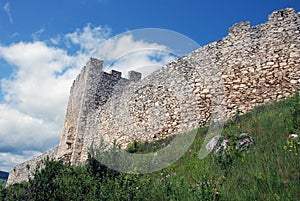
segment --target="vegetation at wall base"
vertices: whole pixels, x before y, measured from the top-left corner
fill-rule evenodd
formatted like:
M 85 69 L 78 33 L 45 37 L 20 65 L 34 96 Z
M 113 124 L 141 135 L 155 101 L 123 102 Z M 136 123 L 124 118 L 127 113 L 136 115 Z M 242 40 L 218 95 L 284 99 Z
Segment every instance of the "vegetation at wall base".
M 12 185 L 6 188 L 1 187 L 0 200 L 8 201 L 13 200 L 99 200 L 144 200 L 148 201 L 163 200 L 181 200 L 185 201 L 194 200 L 235 200 L 276 200 L 300 200 L 300 139 L 289 138 L 290 134 L 300 134 L 300 125 L 299 121 L 300 107 L 299 94 L 286 100 L 260 106 L 243 115 L 234 117 L 226 123 L 222 136 L 231 143 L 223 152 L 211 154 L 203 160 L 198 159 L 198 154 L 208 127 L 199 128 L 197 136 L 189 151 L 175 163 L 167 168 L 155 173 L 141 175 L 127 174 L 116 172 L 107 168 L 94 159 L 90 157 L 85 165 L 76 167 L 64 164 L 60 161 L 46 161 L 46 167 L 35 174 L 35 178 L 27 182 Z M 165 139 L 158 142 L 141 143 L 137 142 L 129 146 L 128 151 L 132 153 L 145 153 L 167 145 L 170 139 Z M 236 149 L 235 141 L 241 133 L 250 133 L 255 144 L 246 150 Z
M 2 179 L 0 179 L 0 189 L 4 188 L 6 184 L 6 180 Z

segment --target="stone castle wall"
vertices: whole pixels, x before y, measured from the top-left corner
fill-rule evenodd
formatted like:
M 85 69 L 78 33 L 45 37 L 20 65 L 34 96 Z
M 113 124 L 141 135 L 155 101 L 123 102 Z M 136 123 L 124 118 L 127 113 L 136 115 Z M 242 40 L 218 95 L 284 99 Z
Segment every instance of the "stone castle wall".
M 271 13 L 268 22 L 251 28 L 249 21 L 233 25 L 229 30 L 228 36 L 201 48 L 169 64 L 148 76 L 139 82 L 126 85 L 121 93 L 115 92 L 113 97 L 91 117 L 90 125 L 93 129 L 88 132 L 85 146 L 89 146 L 93 140 L 99 142 L 101 138 L 110 143 L 115 140 L 119 144 L 125 146 L 134 140 L 147 141 L 182 133 L 210 122 L 211 116 L 217 108 L 222 109 L 225 118 L 231 117 L 238 112 L 243 113 L 260 104 L 279 100 L 290 96 L 300 90 L 300 16 L 292 9 L 287 9 Z
M 95 108 L 95 101 L 93 98 L 93 94 L 96 94 L 96 90 L 93 84 L 97 85 L 100 81 L 100 73 L 102 70 L 102 62 L 95 59 L 91 59 L 83 69 L 74 82 L 71 89 L 65 119 L 64 125 L 60 142 L 58 150 L 57 158 L 63 158 L 69 161 L 76 161 L 79 154 L 80 156 L 81 149 L 83 142 L 82 130 L 86 123 L 86 118 L 87 114 L 90 110 Z
M 48 158 L 49 160 L 54 159 L 56 159 L 58 147 L 51 149 L 46 152 L 43 154 L 33 159 L 20 164 L 13 168 L 9 173 L 9 177 L 7 181 L 6 186 L 12 185 L 12 184 L 21 182 L 22 181 L 28 181 L 29 178 L 32 178 L 36 170 L 44 167 L 44 165 L 43 161 Z
M 129 79 L 125 79 L 121 77 L 121 72 L 113 70 L 109 73 L 103 72 L 102 69 L 103 62 L 92 57 L 75 80 L 71 89 L 65 120 L 57 156 L 58 159 L 64 158 L 63 159 L 72 163 L 70 164 L 77 164 L 87 159 L 87 154 L 82 154 L 87 152 L 86 137 L 90 135 L 88 130 L 93 119 L 88 118 L 90 114 L 94 114 L 95 111 L 102 108 L 115 92 L 113 87 L 118 84 L 118 86 L 123 86 L 141 79 L 141 74 L 137 72 L 131 71 L 129 73 Z
M 71 90 L 62 136 L 58 150 L 57 158 L 64 158 L 74 164 L 80 164 L 86 160 L 89 147 L 92 142 L 98 142 L 102 139 L 106 142 L 111 143 L 115 140 L 124 147 L 134 140 L 143 141 L 156 139 L 178 134 L 208 123 L 215 114 L 216 118 L 231 117 L 238 112 L 244 113 L 257 105 L 286 98 L 300 90 L 300 14 L 295 13 L 293 9 L 285 9 L 271 13 L 266 23 L 252 27 L 248 21 L 233 25 L 229 30 L 228 36 L 220 40 L 207 45 L 191 53 L 168 64 L 161 69 L 140 80 L 141 74 L 134 72 L 129 73 L 129 79 L 122 78 L 119 72 L 114 71 L 110 74 L 102 71 L 102 62 L 95 59 L 91 59 L 76 80 Z M 17 165 L 16 169 L 23 168 Z

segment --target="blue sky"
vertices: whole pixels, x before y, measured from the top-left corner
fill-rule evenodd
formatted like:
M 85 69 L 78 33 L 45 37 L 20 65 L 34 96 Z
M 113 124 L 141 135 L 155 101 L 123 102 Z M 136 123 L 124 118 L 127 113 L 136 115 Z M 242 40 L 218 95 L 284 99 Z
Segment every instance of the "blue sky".
M 171 0 L 71 0 L 53 0 L 49 1 L 33 0 L 0 0 L 0 157 L 0 170 L 8 170 L 14 165 L 31 158 L 58 144 L 70 87 L 75 77 L 91 55 L 108 61 L 115 59 L 117 55 L 131 48 L 157 48 L 165 51 L 165 45 L 137 40 L 129 34 L 125 35 L 109 43 L 103 44 L 109 38 L 127 31 L 145 28 L 158 28 L 177 32 L 191 39 L 201 46 L 220 39 L 226 36 L 229 28 L 235 23 L 249 20 L 252 26 L 265 22 L 270 14 L 275 10 L 291 7 L 300 12 L 300 0 L 189 0 L 185 1 Z M 140 55 L 129 62 L 120 64 L 138 68 L 138 65 L 145 65 L 149 63 L 146 57 Z M 153 59 L 154 65 L 168 62 L 173 56 L 169 56 L 164 59 Z M 119 66 L 122 71 L 127 70 Z
M 228 27 L 237 22 L 242 21 L 250 21 L 254 25 L 266 21 L 268 14 L 277 9 L 281 9 L 287 7 L 300 8 L 300 3 L 296 0 L 255 0 L 251 1 L 245 0 L 190 0 L 186 1 L 170 0 L 154 0 L 150 1 L 142 0 L 72 0 L 59 0 L 45 1 L 31 0 L 25 1 L 15 0 L 7 1 L 1 0 L 0 2 L 2 9 L 0 16 L 1 43 L 6 44 L 23 40 L 28 41 L 32 40 L 32 34 L 44 30 L 40 34 L 40 40 L 46 40 L 61 34 L 72 32 L 76 29 L 84 27 L 88 22 L 94 25 L 107 26 L 113 30 L 113 34 L 117 34 L 129 30 L 143 28 L 161 28 L 173 30 L 188 36 L 202 45 L 215 40 L 226 35 Z

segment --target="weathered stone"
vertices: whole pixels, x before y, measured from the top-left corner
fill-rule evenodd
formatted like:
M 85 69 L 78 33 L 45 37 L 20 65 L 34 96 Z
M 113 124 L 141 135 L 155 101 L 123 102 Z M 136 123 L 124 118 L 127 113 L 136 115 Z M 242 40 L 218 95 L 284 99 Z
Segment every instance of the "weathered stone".
M 220 136 L 215 136 L 217 137 L 213 137 L 205 146 L 206 150 L 208 151 L 212 151 L 216 146 L 220 138 Z
M 254 145 L 254 143 L 253 139 L 251 135 L 246 133 L 242 133 L 241 135 L 240 133 L 239 139 L 240 139 L 237 144 L 236 147 L 236 148 L 241 150 L 242 151 L 249 151 L 249 148 Z
M 290 55 L 291 58 L 299 58 L 300 56 L 300 52 L 299 51 L 297 52 L 291 52 Z
M 296 80 L 290 80 L 290 83 L 293 84 L 297 84 L 298 81 Z
M 205 88 L 202 92 L 202 94 L 208 94 L 210 92 L 209 89 Z

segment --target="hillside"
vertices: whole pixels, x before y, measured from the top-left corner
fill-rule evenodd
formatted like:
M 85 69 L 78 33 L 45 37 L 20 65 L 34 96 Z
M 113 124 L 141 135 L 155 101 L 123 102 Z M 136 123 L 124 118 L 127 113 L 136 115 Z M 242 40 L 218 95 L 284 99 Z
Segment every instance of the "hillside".
M 30 181 L 12 185 L 1 192 L 1 200 L 118 200 L 223 200 L 299 200 L 300 194 L 300 142 L 296 135 L 300 135 L 300 99 L 298 95 L 283 101 L 260 106 L 242 116 L 237 115 L 226 123 L 222 136 L 227 142 L 226 148 L 210 154 L 210 155 L 201 161 L 198 157 L 198 153 L 208 128 L 206 127 L 199 128 L 197 136 L 189 151 L 175 163 L 159 172 L 143 175 L 125 174 L 113 171 L 101 165 L 94 159 L 89 159 L 85 166 L 74 166 L 64 165 L 59 161 L 46 161 L 46 168 L 35 174 L 35 179 Z M 167 145 L 171 138 L 143 144 L 135 142 L 128 148 L 128 152 L 138 152 L 143 153 L 152 151 Z M 246 133 L 251 142 L 246 146 L 238 146 L 242 133 Z

